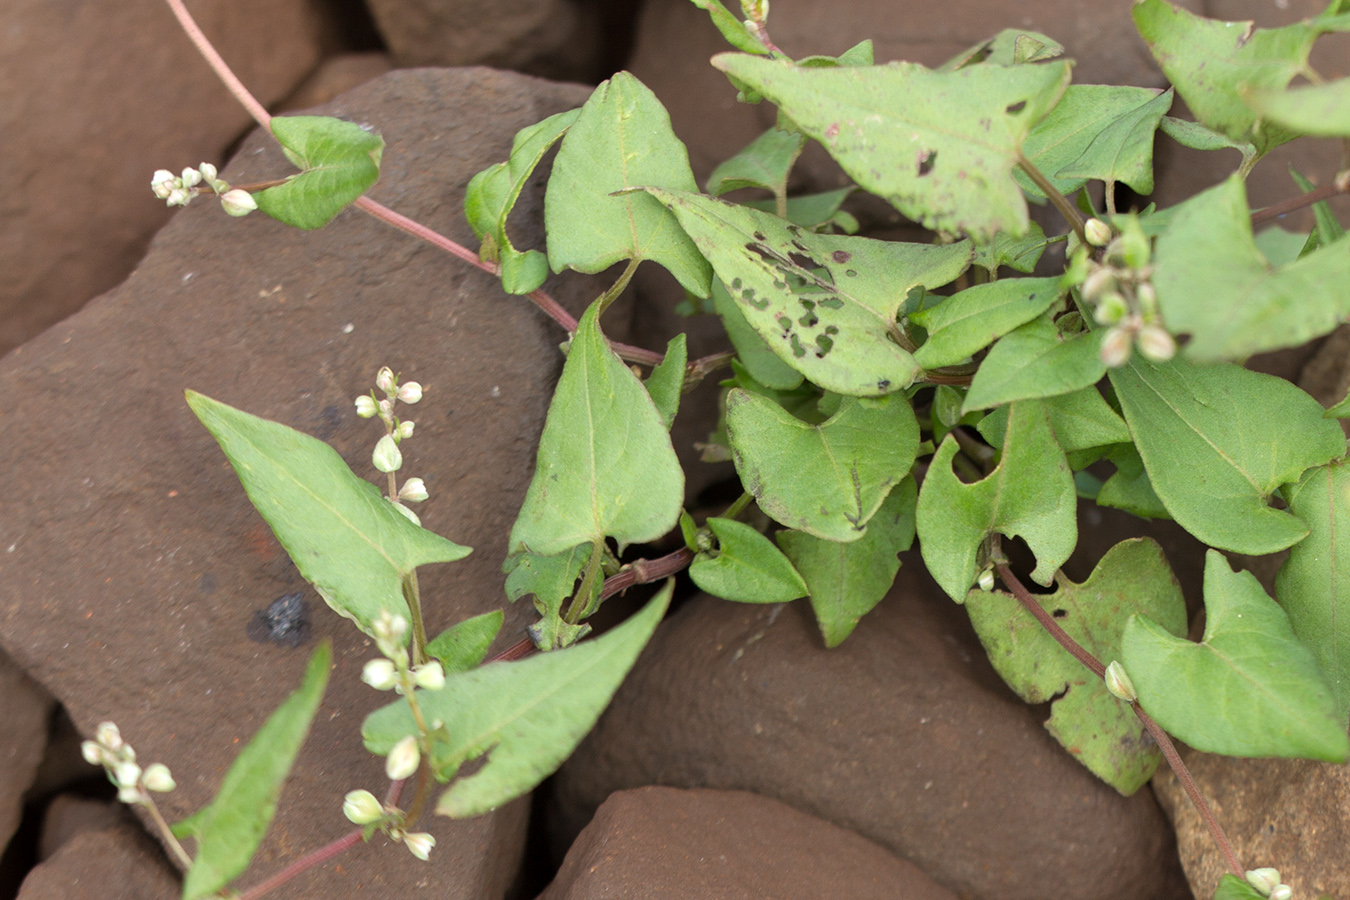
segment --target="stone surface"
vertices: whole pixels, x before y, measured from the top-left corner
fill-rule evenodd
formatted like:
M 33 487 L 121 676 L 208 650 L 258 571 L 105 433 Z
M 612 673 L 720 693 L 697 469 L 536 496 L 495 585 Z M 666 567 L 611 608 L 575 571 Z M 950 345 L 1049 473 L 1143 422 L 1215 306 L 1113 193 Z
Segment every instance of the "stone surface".
M 328 58 L 287 97 L 278 107 L 278 114 L 293 110 L 300 110 L 330 102 L 337 97 L 367 82 L 386 74 L 394 68 L 388 54 L 381 52 L 343 54 Z
M 54 702 L 52 697 L 29 677 L 4 652 L 0 651 L 0 736 L 0 852 L 8 843 L 20 823 L 26 793 L 34 782 L 42 759 Z
M 592 898 L 664 898 L 668 900 L 761 900 L 819 900 L 831 897 L 852 900 L 955 900 L 914 866 L 856 834 L 800 812 L 774 800 L 741 791 L 680 790 L 650 787 L 611 794 L 573 845 L 559 873 L 539 900 L 588 900 Z
M 159 167 L 177 171 L 204 161 L 219 163 L 223 152 L 246 130 L 250 120 L 190 45 L 163 0 L 122 0 L 110 3 L 52 3 L 45 0 L 6 0 L 0 13 L 0 183 L 0 355 L 76 310 L 91 298 L 121 282 L 140 259 L 151 236 L 169 219 L 170 211 L 148 190 L 151 173 Z M 317 0 L 200 0 L 191 7 L 201 26 L 243 80 L 265 104 L 285 96 L 319 61 L 321 29 Z
M 172 868 L 154 843 L 135 825 L 123 825 L 112 829 L 87 832 L 76 836 L 53 857 L 37 866 L 26 878 L 18 893 L 19 900 L 174 900 L 181 895 L 179 882 Z
M 365 714 L 390 700 L 358 681 L 361 665 L 377 651 L 306 587 L 247 499 L 223 455 L 183 402 L 186 387 L 324 438 L 365 477 L 379 426 L 356 417 L 351 398 L 370 390 L 377 367 L 385 363 L 426 385 L 404 471 L 424 477 L 432 497 L 420 510 L 426 526 L 476 550 L 464 561 L 421 570 L 422 600 L 431 634 L 476 613 L 504 607 L 502 564 L 508 532 L 533 469 L 534 449 L 560 362 L 561 331 L 523 299 L 504 295 L 493 279 L 352 209 L 319 232 L 299 232 L 258 215 L 237 221 L 201 201 L 176 215 L 128 282 L 0 361 L 7 433 L 0 447 L 0 558 L 0 644 L 61 700 L 86 735 L 101 719 L 114 719 L 145 762 L 167 762 L 180 787 L 165 799 L 165 815 L 175 820 L 210 800 L 232 758 L 299 680 L 308 655 L 322 638 L 334 641 L 333 677 L 257 864 L 258 876 L 348 830 L 339 808 L 345 791 L 384 785 L 382 761 L 363 750 L 358 732 Z M 371 196 L 463 242 L 474 240 L 461 212 L 463 187 L 474 173 L 507 155 L 516 129 L 583 102 L 586 90 L 485 70 L 396 72 L 338 100 L 324 111 L 370 124 L 385 135 L 384 174 Z M 369 900 L 405 897 L 424 885 L 443 898 L 501 898 L 521 858 L 528 804 L 522 801 L 475 821 L 430 823 L 441 844 L 428 864 L 408 865 L 404 849 L 364 846 L 274 897 L 345 895 L 359 884 Z M 298 589 L 309 604 L 312 638 L 298 648 L 249 640 L 247 627 L 259 609 Z M 280 152 L 255 133 L 223 175 L 233 182 L 260 180 L 290 171 Z M 513 226 L 524 245 L 540 241 L 542 192 L 537 183 L 527 188 Z M 573 275 L 549 285 L 574 314 L 601 289 L 597 280 Z M 500 645 L 517 641 L 534 612 L 524 604 L 509 607 Z
M 53 857 L 61 848 L 81 834 L 106 830 L 124 824 L 139 828 L 134 821 L 127 806 L 115 800 L 99 800 L 67 792 L 52 798 L 43 814 L 38 844 L 38 861 L 45 861 Z
M 916 554 L 907 554 L 895 589 L 838 650 L 825 651 L 807 605 L 754 606 L 697 598 L 664 624 L 596 728 L 556 777 L 555 831 L 561 841 L 577 833 L 605 797 L 617 790 L 648 784 L 748 790 L 855 831 L 912 862 L 960 897 L 1041 900 L 1052 872 L 1056 899 L 1184 897 L 1173 837 L 1148 790 L 1126 799 L 1093 777 L 1050 738 L 1041 725 L 1046 712 L 1022 705 L 993 673 L 962 612 L 928 579 Z
M 1183 748 L 1182 754 L 1202 794 L 1206 797 L 1244 867 L 1276 867 L 1297 898 L 1350 896 L 1350 869 L 1346 865 L 1350 836 L 1350 767 L 1303 760 L 1226 758 Z M 1219 880 L 1228 870 L 1226 862 L 1171 770 L 1164 767 L 1152 780 L 1161 804 L 1175 824 L 1181 859 L 1196 897 L 1211 897 Z

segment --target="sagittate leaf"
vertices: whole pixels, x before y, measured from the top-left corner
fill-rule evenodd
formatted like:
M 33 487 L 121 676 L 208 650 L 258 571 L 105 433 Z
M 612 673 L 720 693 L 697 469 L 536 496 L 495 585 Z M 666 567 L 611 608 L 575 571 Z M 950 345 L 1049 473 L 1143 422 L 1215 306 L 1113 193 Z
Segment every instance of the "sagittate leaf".
M 1063 194 L 1073 194 L 1090 179 L 1124 182 L 1141 194 L 1153 193 L 1153 134 L 1172 103 L 1172 93 L 1154 89 L 1100 85 L 1070 85 L 1056 107 L 1028 134 L 1022 151 L 1028 160 L 1051 180 Z M 1036 197 L 1046 196 L 1023 172 L 1017 177 L 1026 193 Z
M 888 493 L 910 472 L 919 445 L 919 425 L 906 399 L 898 394 L 872 400 L 844 399 L 836 413 L 819 426 L 802 422 L 768 398 L 735 388 L 726 396 L 727 426 L 737 470 L 744 487 L 757 498 L 760 508 L 781 524 L 831 541 L 857 541 Z
M 685 289 L 703 298 L 708 295 L 711 273 L 707 263 L 668 210 L 650 196 L 626 189 L 648 186 L 687 191 L 697 191 L 685 146 L 673 134 L 668 113 L 650 90 L 629 73 L 621 72 L 595 89 L 561 143 L 546 190 L 545 220 L 549 262 L 555 272 L 568 268 L 587 273 L 599 272 L 622 260 L 650 260 L 667 268 Z
M 1134 22 L 1163 71 L 1199 122 L 1239 142 L 1252 141 L 1260 154 L 1296 137 L 1297 133 L 1259 120 L 1258 115 L 1242 101 L 1243 94 L 1255 90 L 1283 90 L 1295 76 L 1308 72 L 1308 57 L 1319 30 L 1307 22 L 1276 28 L 1255 28 L 1252 22 L 1227 22 L 1204 18 L 1163 0 L 1144 0 L 1133 7 Z
M 1266 119 L 1294 132 L 1323 136 L 1350 137 L 1350 77 L 1323 84 L 1301 87 L 1281 92 L 1251 91 L 1243 98 L 1248 106 Z
M 691 578 L 701 590 L 726 600 L 756 603 L 778 603 L 791 601 L 807 594 L 807 585 L 788 559 L 770 540 L 753 527 L 731 519 L 713 517 L 707 520 L 707 525 L 719 542 L 716 551 L 698 553 L 689 568 Z
M 1136 447 L 1131 443 L 1114 447 L 1107 457 L 1117 470 L 1102 485 L 1096 497 L 1096 503 L 1100 506 L 1118 508 L 1142 518 L 1172 518 L 1154 490 Z
M 967 288 L 933 306 L 910 315 L 910 319 L 929 331 L 928 339 L 914 354 L 915 361 L 928 369 L 960 363 L 1008 332 L 1040 316 L 1063 295 L 1060 278 L 1012 278 Z
M 1012 595 L 974 590 L 966 598 L 965 607 L 995 669 L 1018 695 L 1028 703 L 1054 703 L 1045 727 L 1080 763 L 1121 793 L 1129 797 L 1147 782 L 1161 760 L 1162 754 L 1130 707 L 1110 694 L 1105 683 L 1068 653 Z M 1121 658 L 1120 641 L 1127 617 L 1135 613 L 1147 616 L 1173 636 L 1185 637 L 1187 626 L 1185 600 L 1160 547 L 1150 539 L 1130 539 L 1110 548 L 1082 585 L 1061 577 L 1055 594 L 1035 596 L 1036 601 L 1076 641 L 1100 660 L 1109 661 Z
M 535 473 L 510 536 L 510 548 L 547 556 L 566 552 L 581 543 L 599 544 L 609 535 L 623 544 L 655 540 L 676 526 L 683 498 L 684 478 L 662 416 L 639 379 L 609 347 L 598 325 L 599 307 L 593 304 L 579 323 L 540 438 Z
M 1203 642 L 1196 644 L 1170 634 L 1145 616 L 1131 615 L 1122 638 L 1123 663 L 1139 695 L 1139 703 L 1164 729 L 1200 751 L 1240 757 L 1298 757 L 1343 763 L 1350 754 L 1350 742 L 1311 652 L 1298 641 L 1283 610 L 1265 592 L 1249 571 L 1233 572 L 1222 555 L 1213 550 L 1207 552 L 1204 586 L 1207 621 Z
M 329 643 L 325 640 L 310 657 L 301 686 L 275 711 L 231 765 L 210 805 L 193 817 L 189 828 L 177 836 L 193 835 L 197 840 L 196 856 L 184 879 L 182 900 L 197 900 L 217 893 L 248 867 L 274 816 L 281 788 L 307 735 L 327 684 L 332 655 Z
M 744 52 L 767 55 L 771 52 L 747 27 L 743 21 L 727 10 L 720 0 L 690 0 L 694 5 L 707 11 L 710 15 L 713 23 L 729 44 Z
M 1060 333 L 1049 315 L 1043 315 L 1011 331 L 995 344 L 983 361 L 975 375 L 964 401 L 963 411 L 988 409 L 1020 399 L 1043 398 L 1074 392 L 1094 384 L 1104 376 L 1106 370 L 1099 354 L 1104 330 L 1081 333 L 1067 338 Z
M 650 638 L 668 607 L 673 585 L 669 582 L 639 613 L 597 639 L 514 662 L 498 662 L 447 677 L 444 689 L 435 692 L 417 691 L 417 698 L 426 719 L 444 721 L 445 728 L 434 744 L 430 764 L 441 782 L 454 778 L 463 764 L 486 755 L 488 760 L 481 768 L 451 785 L 439 798 L 437 812 L 457 819 L 481 815 L 528 792 L 559 767 L 595 723 Z M 371 713 L 361 729 L 366 747 L 373 753 L 384 755 L 403 737 L 417 730 L 407 702 L 402 700 Z
M 1335 698 L 1337 716 L 1344 725 L 1350 715 L 1350 468 L 1344 459 L 1309 471 L 1297 486 L 1285 492 L 1291 511 L 1311 530 L 1307 538 L 1292 547 L 1276 578 L 1276 594 L 1298 639 L 1311 651 Z
M 781 531 L 776 536 L 777 542 L 806 583 L 811 604 L 827 647 L 836 647 L 851 634 L 862 616 L 871 611 L 887 594 L 901 565 L 899 554 L 909 549 L 914 539 L 916 491 L 914 479 L 907 476 L 887 497 L 869 522 L 865 533 L 859 540 L 847 543 L 823 539 L 796 530 Z
M 1108 405 L 1093 385 L 1074 392 L 1052 396 L 1041 401 L 1048 415 L 1057 442 L 1066 455 L 1089 449 L 1125 443 L 1131 439 L 1126 424 Z M 1003 447 L 1010 407 L 1005 406 L 995 410 L 978 422 L 977 430 L 994 447 Z
M 1343 289 L 1350 280 L 1350 241 L 1341 240 L 1280 267 L 1271 266 L 1258 248 L 1253 237 L 1242 178 L 1235 174 L 1223 183 L 1200 194 L 1177 209 L 1157 244 L 1154 282 L 1165 321 L 1172 332 L 1193 334 L 1184 355 L 1197 360 L 1239 359 L 1256 352 L 1303 344 L 1334 329 L 1350 312 L 1350 293 Z
M 805 143 L 806 137 L 798 132 L 781 131 L 772 127 L 735 155 L 718 166 L 709 177 L 707 184 L 709 194 L 715 197 L 736 189 L 750 187 L 765 188 L 780 196 L 786 194 L 788 176 Z
M 443 632 L 427 644 L 427 652 L 441 663 L 447 673 L 468 671 L 481 663 L 500 630 L 505 616 L 500 609 L 462 621 Z
M 936 581 L 957 603 L 962 602 L 978 574 L 981 545 L 992 532 L 1023 537 L 1036 556 L 1037 566 L 1032 576 L 1038 583 L 1049 584 L 1054 572 L 1068 559 L 1076 544 L 1076 494 L 1072 475 L 1053 433 L 1043 402 L 1029 399 L 1011 404 L 1001 461 L 992 473 L 979 482 L 963 485 L 951 468 L 958 446 L 953 437 L 945 438 L 932 460 L 919 495 L 916 522 L 923 560 Z
M 329 117 L 297 116 L 272 118 L 270 128 L 289 160 L 302 170 L 282 184 L 253 194 L 260 211 L 284 223 L 307 230 L 323 227 L 378 180 L 384 142 L 382 138 L 352 123 Z
M 1171 517 L 1199 539 L 1212 546 L 1250 555 L 1273 553 L 1300 541 L 1309 531 L 1300 520 L 1267 504 L 1278 486 L 1298 480 L 1304 471 L 1345 454 L 1345 437 L 1336 423 L 1323 418 L 1321 404 L 1287 381 L 1227 364 L 1203 366 L 1178 359 L 1159 365 L 1136 357 L 1123 367 L 1109 371 L 1110 378 L 1151 483 Z
M 970 234 L 987 241 L 999 230 L 1022 235 L 1029 225 L 1026 203 L 1012 173 L 1029 130 L 1056 104 L 1069 81 L 1070 65 L 1061 62 L 1006 67 L 976 65 L 949 72 L 936 72 L 910 62 L 863 68 L 801 69 L 786 63 L 738 54 L 722 54 L 713 58 L 713 65 L 771 99 L 804 132 L 821 143 L 859 185 L 893 203 L 904 215 L 934 230 Z
M 470 550 L 411 523 L 371 483 L 357 477 L 329 445 L 281 424 L 258 418 L 190 390 L 186 401 L 223 449 L 251 500 L 305 578 L 334 610 L 355 622 L 367 635 L 381 610 L 408 618 L 402 583 L 419 565 L 462 559 Z
M 493 165 L 474 176 L 468 184 L 464 203 L 466 217 L 481 242 L 480 258 L 500 262 L 504 289 L 513 294 L 526 294 L 539 287 L 548 274 L 546 258 L 536 250 L 520 251 L 514 247 L 506 232 L 507 219 L 524 186 L 549 149 L 564 136 L 580 113 L 579 108 L 551 116 L 518 132 L 508 161 Z
M 968 266 L 972 248 L 968 242 L 945 245 L 887 242 L 858 237 L 815 234 L 766 213 L 693 194 L 651 190 L 652 195 L 668 206 L 714 268 L 747 321 L 781 360 L 822 388 L 853 396 L 882 395 L 908 386 L 921 370 L 913 357 L 896 342 L 901 337 L 896 317 L 909 291 L 917 286 L 932 288 L 952 281 Z
M 750 324 L 719 278 L 714 280 L 711 295 L 712 301 L 741 364 L 753 379 L 768 388 L 787 391 L 793 390 L 803 382 L 803 375 L 783 361 L 772 351 L 767 343 Z

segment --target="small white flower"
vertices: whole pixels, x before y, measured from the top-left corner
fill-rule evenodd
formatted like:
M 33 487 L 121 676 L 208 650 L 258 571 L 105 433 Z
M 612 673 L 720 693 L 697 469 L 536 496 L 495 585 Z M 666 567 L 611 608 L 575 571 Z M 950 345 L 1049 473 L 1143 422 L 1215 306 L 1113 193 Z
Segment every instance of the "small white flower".
M 410 852 L 419 859 L 424 861 L 428 859 L 429 853 L 434 847 L 436 842 L 434 837 L 428 833 L 406 833 L 404 837 L 404 842 Z
M 161 200 L 167 200 L 173 190 L 181 186 L 174 174 L 167 170 L 161 169 L 154 172 L 151 184 L 153 193 Z
M 421 400 L 423 395 L 423 388 L 418 382 L 407 382 L 399 386 L 396 397 L 399 401 L 410 404 L 415 404 Z
M 1122 325 L 1115 325 L 1107 334 L 1103 341 L 1101 349 L 1101 360 L 1109 368 L 1116 368 L 1124 365 L 1130 358 L 1133 344 L 1134 334 L 1132 330 Z
M 115 751 L 123 747 L 123 741 L 118 728 L 113 722 L 106 721 L 98 724 L 95 735 L 95 740 L 104 748 Z
M 1118 699 L 1132 703 L 1137 701 L 1138 697 L 1137 692 L 1133 685 L 1131 680 L 1120 662 L 1114 660 L 1106 667 L 1104 679 L 1109 692 Z
M 1094 310 L 1094 318 L 1097 323 L 1103 325 L 1114 325 L 1123 320 L 1129 311 L 1128 305 L 1124 297 L 1119 292 L 1111 291 L 1100 297 Z
M 195 186 L 201 182 L 202 178 L 201 174 L 195 169 L 188 167 L 183 170 L 181 176 L 182 183 L 184 187 L 190 188 Z
M 365 825 L 378 821 L 383 817 L 384 811 L 380 803 L 372 793 L 366 790 L 355 790 L 346 794 L 342 808 L 344 816 L 356 825 Z
M 407 480 L 399 490 L 398 497 L 400 501 L 409 502 L 421 502 L 427 500 L 429 495 L 425 486 L 423 479 L 414 477 Z
M 1155 325 L 1145 325 L 1140 331 L 1137 338 L 1137 344 L 1140 351 L 1145 357 L 1154 362 L 1165 362 L 1175 355 L 1177 348 L 1174 338 L 1162 327 Z
M 189 203 L 192 198 L 191 192 L 184 188 L 176 188 L 171 191 L 166 199 L 166 204 L 171 207 L 175 206 L 184 207 Z
M 223 210 L 229 215 L 236 217 L 242 217 L 257 209 L 257 204 L 251 194 L 241 189 L 232 189 L 223 194 L 220 199 Z
M 380 368 L 376 377 L 376 387 L 387 394 L 392 394 L 394 391 L 394 375 L 392 371 L 389 367 L 385 366 Z
M 994 574 L 992 569 L 985 569 L 978 577 L 977 582 L 979 589 L 984 592 L 991 592 L 994 587 Z
M 395 432 L 395 437 L 396 441 L 400 441 L 412 437 L 415 429 L 415 423 L 410 420 L 403 420 L 399 425 Z
M 1292 889 L 1289 885 L 1281 883 L 1272 888 L 1269 894 L 1269 900 L 1291 900 L 1293 894 Z
M 171 792 L 177 787 L 168 767 L 161 763 L 154 763 L 145 770 L 143 778 L 145 787 L 152 791 L 163 793 Z
M 90 740 L 86 740 L 81 743 L 81 752 L 84 759 L 91 765 L 103 765 L 103 750 L 97 742 Z
M 380 438 L 373 452 L 372 461 L 375 468 L 383 473 L 390 473 L 398 470 L 403 463 L 402 455 L 394 438 L 387 434 Z
M 117 765 L 113 771 L 114 778 L 119 787 L 137 786 L 143 772 L 140 767 L 133 762 L 124 762 Z
M 1253 888 L 1264 896 L 1269 896 L 1271 891 L 1282 882 L 1279 870 L 1269 867 L 1245 871 L 1245 879 Z
M 213 165 L 203 161 L 198 167 L 198 171 L 202 179 L 209 183 L 216 181 L 218 174 L 217 168 Z
M 144 803 L 147 798 L 143 791 L 138 787 L 134 785 L 127 785 L 119 788 L 117 795 L 117 799 L 121 802 L 133 805 Z
M 397 683 L 397 669 L 394 662 L 386 658 L 371 659 L 364 665 L 361 680 L 377 690 L 383 691 L 392 689 Z
M 375 400 L 370 395 L 362 395 L 355 398 L 355 406 L 357 414 L 361 418 L 366 419 L 374 417 L 378 413 L 379 409 Z
M 1101 219 L 1093 218 L 1087 221 L 1084 226 L 1084 233 L 1088 243 L 1098 247 L 1105 246 L 1112 238 L 1112 227 Z
M 445 684 L 445 675 L 442 665 L 437 661 L 432 661 L 418 667 L 414 671 L 414 679 L 417 686 L 426 690 L 433 691 L 441 690 Z
M 420 753 L 415 736 L 409 735 L 401 739 L 390 752 L 386 761 L 386 774 L 389 779 L 395 781 L 405 779 L 416 773 L 420 763 Z

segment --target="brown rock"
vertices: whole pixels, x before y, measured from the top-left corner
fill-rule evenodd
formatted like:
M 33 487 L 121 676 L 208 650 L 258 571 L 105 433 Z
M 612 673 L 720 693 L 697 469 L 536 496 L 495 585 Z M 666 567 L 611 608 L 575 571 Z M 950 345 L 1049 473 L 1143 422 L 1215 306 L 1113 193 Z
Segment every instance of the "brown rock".
M 19 825 L 25 794 L 34 782 L 47 740 L 48 726 L 54 704 L 53 698 L 37 684 L 4 652 L 0 651 L 0 731 L 0 850 L 5 847 Z
M 121 282 L 142 256 L 151 235 L 167 221 L 171 212 L 148 190 L 151 173 L 159 167 L 176 171 L 205 161 L 219 164 L 223 152 L 246 130 L 250 120 L 190 45 L 163 0 L 129 0 L 110 3 L 53 4 L 42 0 L 8 0 L 0 12 L 0 223 L 0 355 L 83 306 L 89 299 Z M 191 5 L 202 26 L 241 78 L 265 104 L 289 93 L 319 59 L 320 22 L 315 0 L 203 0 Z
M 382 52 L 344 54 L 328 58 L 278 106 L 279 113 L 305 109 L 330 102 L 342 94 L 390 72 L 394 67 L 388 55 Z
M 53 857 L 35 868 L 24 881 L 18 893 L 19 900 L 173 900 L 181 895 L 180 885 L 174 871 L 156 845 L 136 825 L 124 825 L 113 829 L 88 832 L 76 836 Z
M 750 790 L 859 833 L 907 859 L 958 896 L 1026 900 L 1047 897 L 1046 878 L 1053 877 L 1053 896 L 1086 900 L 1175 897 L 1184 890 L 1167 826 L 1148 791 L 1125 799 L 1077 764 L 1043 730 L 1044 712 L 1020 703 L 993 673 L 961 610 L 945 599 L 911 554 L 902 568 L 896 588 L 839 649 L 826 651 L 805 604 L 763 607 L 698 598 L 664 624 L 598 726 L 557 776 L 558 833 L 570 837 L 612 791 L 648 784 Z
M 649 787 L 611 794 L 571 848 L 558 875 L 539 900 L 587 900 L 591 898 L 662 898 L 666 900 L 760 900 L 815 900 L 832 897 L 854 900 L 955 900 L 914 866 L 854 833 L 806 815 L 776 801 L 741 791 L 680 790 Z
M 1350 869 L 1346 864 L 1350 835 L 1350 767 L 1305 760 L 1227 758 L 1182 748 L 1183 757 L 1202 794 L 1209 802 L 1244 868 L 1275 867 L 1297 897 L 1350 896 Z M 1229 866 L 1171 770 L 1163 767 L 1153 781 L 1160 803 L 1175 825 L 1182 863 L 1196 897 L 1210 897 Z
M 43 815 L 38 844 L 38 861 L 45 861 L 53 857 L 61 848 L 81 834 L 106 830 L 123 824 L 133 826 L 139 831 L 139 826 L 134 822 L 127 806 L 114 800 L 99 800 L 71 793 L 55 796 L 48 805 Z
M 297 683 L 309 653 L 320 638 L 334 641 L 334 675 L 253 873 L 259 877 L 351 828 L 339 812 L 345 791 L 383 785 L 382 763 L 360 745 L 363 716 L 391 699 L 358 682 L 360 668 L 376 649 L 307 589 L 312 638 L 301 648 L 249 640 L 248 623 L 278 596 L 306 587 L 251 506 L 221 452 L 184 404 L 187 387 L 324 438 L 364 476 L 378 428 L 356 417 L 351 398 L 370 390 L 377 367 L 385 363 L 426 385 L 414 440 L 406 445 L 407 472 L 425 477 L 432 497 L 420 513 L 428 527 L 477 550 L 461 563 L 422 569 L 422 602 L 432 634 L 469 616 L 505 606 L 501 565 L 509 530 L 532 472 L 534 451 L 560 361 L 560 330 L 522 299 L 503 295 L 495 280 L 352 209 L 319 232 L 299 232 L 258 215 L 235 221 L 204 202 L 180 212 L 127 283 L 0 362 L 0 387 L 10 399 L 0 457 L 0 547 L 14 547 L 0 556 L 0 644 L 56 694 L 86 735 L 100 719 L 114 719 L 143 761 L 168 763 L 180 787 L 163 801 L 172 821 L 208 802 L 232 758 Z M 374 198 L 466 243 L 474 240 L 461 212 L 464 185 L 475 172 L 508 154 L 515 130 L 584 100 L 585 89 L 484 70 L 396 72 L 336 101 L 326 112 L 373 124 L 389 141 Z M 473 821 L 429 823 L 441 843 L 429 863 L 410 865 L 403 849 L 363 847 L 276 896 L 344 895 L 358 884 L 369 900 L 407 896 L 425 884 L 443 898 L 501 898 L 523 853 L 526 802 Z M 255 133 L 223 176 L 235 183 L 273 177 L 289 170 L 280 152 Z M 542 189 L 528 186 L 513 226 L 525 246 L 540 242 Z M 600 292 L 598 281 L 575 276 L 549 285 L 573 311 Z M 508 608 L 502 644 L 517 641 L 534 612 L 523 604 Z

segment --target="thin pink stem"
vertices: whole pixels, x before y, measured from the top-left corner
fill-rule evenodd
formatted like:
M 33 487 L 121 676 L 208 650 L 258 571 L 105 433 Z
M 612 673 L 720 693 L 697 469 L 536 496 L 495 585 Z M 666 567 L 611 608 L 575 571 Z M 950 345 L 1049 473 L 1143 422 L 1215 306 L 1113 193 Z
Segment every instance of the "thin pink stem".
M 239 900 L 256 900 L 300 874 L 309 869 L 322 864 L 363 841 L 363 829 L 357 829 L 340 838 L 304 856 L 270 878 L 250 888 L 239 896 Z
M 191 41 L 225 86 L 238 101 L 263 128 L 270 130 L 271 115 L 233 72 L 204 34 L 181 0 L 165 0 Z

